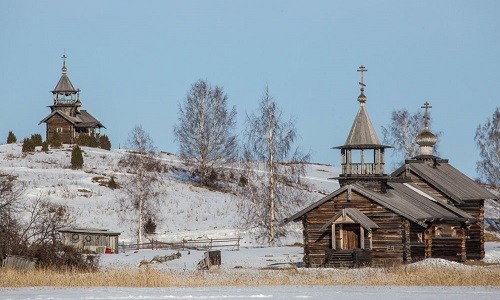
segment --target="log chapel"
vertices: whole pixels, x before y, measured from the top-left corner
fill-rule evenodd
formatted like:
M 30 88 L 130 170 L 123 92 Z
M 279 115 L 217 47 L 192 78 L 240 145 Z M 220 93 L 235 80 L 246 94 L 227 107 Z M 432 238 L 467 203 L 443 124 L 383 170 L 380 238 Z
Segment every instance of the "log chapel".
M 392 174 L 385 174 L 384 153 L 391 146 L 381 144 L 366 111 L 367 98 L 364 93 L 363 73 L 367 71 L 362 65 L 358 70 L 361 74 L 359 102 L 359 109 L 345 143 L 335 148 L 341 151 L 341 173 L 338 178 L 340 188 L 286 219 L 285 222 L 302 222 L 303 227 L 304 261 L 306 267 L 337 267 L 382 266 L 413 262 L 429 258 L 440 258 L 461 262 L 466 260 L 484 258 L 484 200 L 498 198 L 453 167 L 447 160 L 434 156 L 433 147 L 438 140 L 428 127 L 428 110 L 431 106 L 425 102 L 424 127 L 415 140 L 420 147 L 420 154 L 408 160 Z
M 53 104 L 49 106 L 52 112 L 38 123 L 46 123 L 46 140 L 50 141 L 56 132 L 59 135 L 63 144 L 74 144 L 79 135 L 83 134 L 98 137 L 100 133 L 100 128 L 105 127 L 102 123 L 85 110 L 81 109 L 82 103 L 80 99 L 80 90 L 75 88 L 71 82 L 67 74 L 66 59 L 65 55 L 62 56 L 63 61 L 62 72 L 61 76 L 53 91 Z

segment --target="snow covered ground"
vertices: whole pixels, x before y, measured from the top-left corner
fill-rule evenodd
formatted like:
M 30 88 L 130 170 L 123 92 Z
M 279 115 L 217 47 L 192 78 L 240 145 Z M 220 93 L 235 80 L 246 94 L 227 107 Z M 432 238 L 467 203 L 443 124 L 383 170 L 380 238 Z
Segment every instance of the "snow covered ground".
M 0 299 L 35 299 L 39 300 L 78 299 L 92 300 L 103 299 L 367 299 L 378 300 L 403 299 L 499 299 L 500 288 L 486 287 L 417 287 L 395 286 L 357 287 L 335 286 L 271 286 L 267 287 L 259 287 L 183 288 L 74 288 L 70 289 L 64 288 L 33 288 L 11 289 L 0 289 Z

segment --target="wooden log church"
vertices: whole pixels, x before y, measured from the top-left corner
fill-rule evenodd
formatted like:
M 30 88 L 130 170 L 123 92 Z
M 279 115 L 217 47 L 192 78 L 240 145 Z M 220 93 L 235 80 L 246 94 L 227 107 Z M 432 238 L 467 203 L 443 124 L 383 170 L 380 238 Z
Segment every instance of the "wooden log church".
M 426 102 L 424 106 L 424 127 L 416 139 L 420 149 L 420 155 L 406 161 L 403 165 L 391 174 L 386 174 L 384 169 L 384 153 L 390 146 L 381 144 L 367 113 L 363 77 L 366 68 L 362 66 L 357 70 L 361 73 L 359 109 L 345 144 L 340 146 L 342 171 L 338 178 L 340 188 L 286 219 L 285 222 L 303 222 L 304 262 L 306 267 L 334 267 L 383 266 L 412 262 L 428 258 L 441 258 L 462 262 L 469 259 L 484 259 L 484 200 L 498 198 L 449 164 L 447 160 L 434 156 L 433 147 L 438 140 L 428 127 L 428 109 L 432 107 Z
M 97 137 L 104 125 L 85 110 L 81 109 L 82 103 L 80 99 L 80 89 L 75 89 L 67 75 L 66 56 L 63 54 L 63 58 L 62 74 L 52 93 L 53 95 L 53 104 L 49 106 L 52 112 L 38 123 L 46 123 L 46 140 L 50 141 L 56 133 L 60 136 L 62 144 L 74 144 L 79 135 L 84 134 Z

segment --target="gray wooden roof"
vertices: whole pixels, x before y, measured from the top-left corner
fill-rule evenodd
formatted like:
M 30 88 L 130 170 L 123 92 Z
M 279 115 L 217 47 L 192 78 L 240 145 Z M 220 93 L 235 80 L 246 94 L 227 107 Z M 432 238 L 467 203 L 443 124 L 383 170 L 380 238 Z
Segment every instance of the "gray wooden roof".
M 85 110 L 81 110 L 77 113 L 75 117 L 70 116 L 62 111 L 58 110 L 54 110 L 53 112 L 39 122 L 39 124 L 47 121 L 55 115 L 57 114 L 69 122 L 74 126 L 78 128 L 98 128 L 105 127 L 101 122 L 96 119 L 89 113 Z
M 460 203 L 464 201 L 473 200 L 498 199 L 498 197 L 491 193 L 448 163 L 447 160 L 437 159 L 435 164 L 431 164 L 421 161 L 409 161 L 398 169 L 393 172 L 392 176 L 397 176 L 404 172 L 406 167 L 437 189 L 449 197 L 455 202 Z
M 343 216 L 344 213 L 348 216 L 354 221 L 361 225 L 364 228 L 368 230 L 379 228 L 380 227 L 376 224 L 364 214 L 359 210 L 355 208 L 344 208 L 332 217 L 320 230 L 320 231 L 324 231 L 342 216 Z
M 73 93 L 77 93 L 78 91 L 79 90 L 75 89 L 70 80 L 68 76 L 64 73 L 61 76 L 52 93 L 62 93 L 66 94 Z
M 347 138 L 344 145 L 336 147 L 334 148 L 349 148 L 353 149 L 376 148 L 388 148 L 389 146 L 382 145 L 372 124 L 367 113 L 364 103 L 361 103 L 359 109 Z
M 108 229 L 92 228 L 86 228 L 72 227 L 70 228 L 64 228 L 57 231 L 61 232 L 74 233 L 91 234 L 95 234 L 108 235 L 117 236 L 121 234 L 122 233 L 109 231 Z
M 358 184 L 347 185 L 326 196 L 302 210 L 284 220 L 284 222 L 297 221 L 304 215 L 340 194 L 344 192 L 349 188 L 399 215 L 424 227 L 428 226 L 424 222 L 438 220 L 463 221 L 474 222 L 475 219 L 463 211 L 450 205 L 431 200 L 431 197 L 421 192 L 417 192 L 412 188 L 402 183 L 388 183 L 388 189 L 384 192 L 378 192 L 370 190 Z

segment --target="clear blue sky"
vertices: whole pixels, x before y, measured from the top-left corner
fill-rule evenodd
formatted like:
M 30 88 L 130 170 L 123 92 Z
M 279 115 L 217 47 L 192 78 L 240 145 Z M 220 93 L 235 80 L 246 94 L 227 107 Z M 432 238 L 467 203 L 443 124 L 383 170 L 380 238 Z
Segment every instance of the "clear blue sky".
M 37 123 L 48 114 L 52 98 L 51 92 L 60 77 L 63 51 L 67 56 L 68 74 L 74 86 L 81 89 L 82 106 L 103 123 L 114 147 L 124 144 L 131 129 L 139 123 L 149 132 L 160 150 L 177 153 L 178 146 L 173 137 L 172 128 L 177 121 L 178 102 L 183 101 L 191 84 L 200 78 L 224 87 L 231 105 L 236 105 L 238 113 L 238 133 L 243 128 L 245 114 L 255 110 L 266 84 L 286 115 L 294 117 L 301 138 L 300 144 L 312 153 L 312 161 L 339 165 L 340 153 L 330 147 L 343 144 L 358 108 L 359 81 L 358 66 L 364 64 L 368 70 L 365 77 L 368 113 L 380 136 L 380 126 L 388 124 L 391 112 L 402 107 L 414 113 L 426 100 L 432 104 L 433 130 L 443 132 L 440 143 L 440 155 L 471 177 L 476 177 L 475 163 L 479 158 L 473 139 L 476 127 L 492 115 L 498 101 L 500 62 L 500 1 L 194 1 L 0 1 L 0 139 L 5 140 L 10 129 L 21 139 L 35 132 L 44 134 L 45 126 Z

